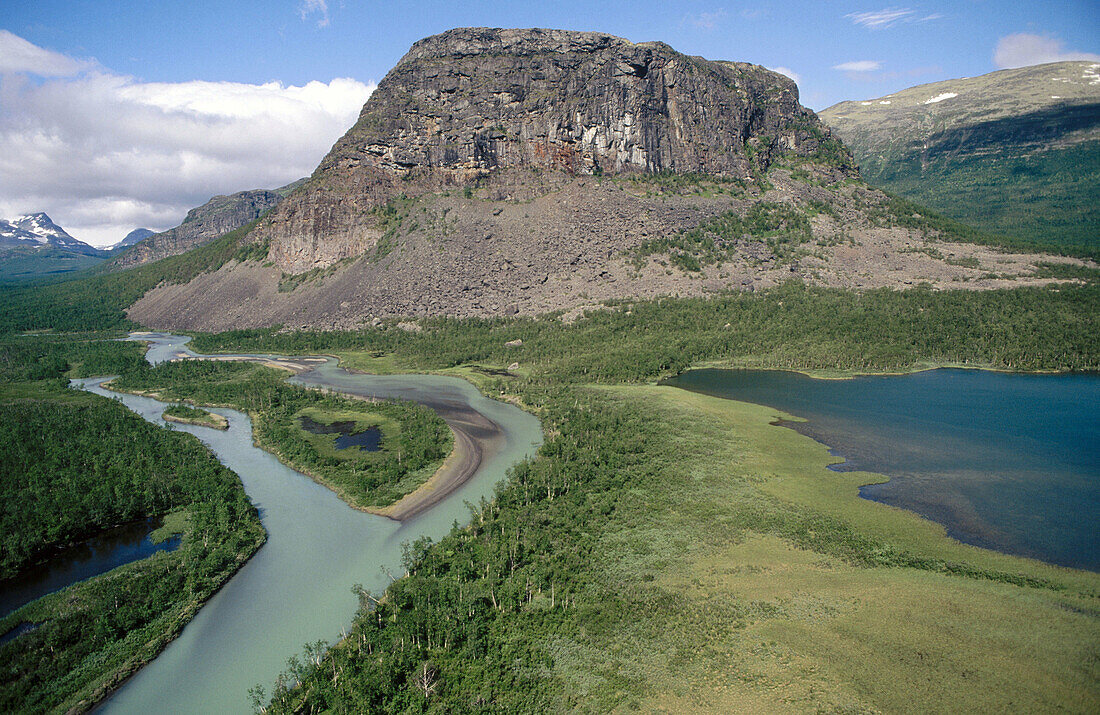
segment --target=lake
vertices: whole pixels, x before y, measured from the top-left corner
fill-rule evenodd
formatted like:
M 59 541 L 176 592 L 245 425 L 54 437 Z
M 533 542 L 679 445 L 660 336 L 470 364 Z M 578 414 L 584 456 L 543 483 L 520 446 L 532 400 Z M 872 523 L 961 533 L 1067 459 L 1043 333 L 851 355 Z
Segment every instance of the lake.
M 889 482 L 861 487 L 862 497 L 909 510 L 944 525 L 949 535 L 963 542 L 1067 566 L 1100 572 L 1100 376 L 1093 374 L 1015 374 L 976 370 L 942 369 L 897 376 L 864 376 L 841 380 L 823 380 L 783 371 L 705 369 L 689 371 L 663 383 L 719 397 L 766 405 L 807 420 L 782 424 L 827 445 L 845 461 L 831 469 L 869 471 L 890 476 Z

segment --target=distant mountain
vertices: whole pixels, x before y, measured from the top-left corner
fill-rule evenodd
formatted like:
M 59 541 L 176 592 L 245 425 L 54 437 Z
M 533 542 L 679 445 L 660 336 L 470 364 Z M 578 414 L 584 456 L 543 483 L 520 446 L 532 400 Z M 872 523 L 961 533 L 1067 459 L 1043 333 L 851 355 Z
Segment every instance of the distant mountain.
M 115 258 L 114 265 L 123 268 L 146 263 L 182 253 L 207 243 L 254 220 L 282 201 L 285 197 L 306 180 L 302 179 L 286 186 L 271 190 L 262 189 L 239 192 L 229 196 L 220 195 L 212 198 L 206 203 L 189 211 L 183 222 L 173 229 L 141 239 L 130 249 Z
M 107 257 L 107 253 L 74 238 L 58 225 L 43 211 L 9 220 L 0 220 L 0 280 L 5 282 L 34 280 L 69 273 L 99 264 Z
M 1097 249 L 1100 245 L 1100 117 L 1100 64 L 1089 62 L 1061 62 L 995 72 L 981 76 L 922 85 L 871 100 L 841 102 L 818 114 L 850 147 L 859 162 L 864 179 L 962 221 L 1028 242 L 1057 244 Z
M 115 251 L 119 249 L 131 246 L 155 234 L 155 231 L 145 228 L 137 228 L 127 234 L 123 239 L 107 248 L 108 251 Z
M 102 257 L 102 251 L 72 237 L 62 228 L 53 222 L 45 212 L 38 212 L 13 219 L 9 221 L 0 219 L 0 248 L 28 247 L 35 248 L 48 246 L 73 252 L 81 255 Z

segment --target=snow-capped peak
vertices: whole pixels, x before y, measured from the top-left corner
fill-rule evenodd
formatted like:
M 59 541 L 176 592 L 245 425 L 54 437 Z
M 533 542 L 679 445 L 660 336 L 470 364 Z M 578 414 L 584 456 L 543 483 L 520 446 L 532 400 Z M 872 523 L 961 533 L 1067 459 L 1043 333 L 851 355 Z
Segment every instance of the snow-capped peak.
M 56 225 L 44 211 L 20 216 L 10 221 L 0 219 L 0 249 L 20 246 L 36 248 L 51 246 L 68 250 L 87 255 L 97 255 L 101 252 L 89 245 L 74 238 L 58 225 Z

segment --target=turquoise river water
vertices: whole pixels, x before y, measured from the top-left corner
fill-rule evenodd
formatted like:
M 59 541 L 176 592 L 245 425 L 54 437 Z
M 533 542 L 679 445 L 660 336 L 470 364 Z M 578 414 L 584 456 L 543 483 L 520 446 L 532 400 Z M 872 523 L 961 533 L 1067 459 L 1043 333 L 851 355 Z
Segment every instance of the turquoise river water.
M 290 656 L 300 653 L 304 644 L 322 639 L 333 643 L 350 624 L 359 602 L 351 587 L 358 583 L 379 594 L 399 572 L 402 544 L 426 535 L 436 540 L 448 533 L 454 522 L 465 523 L 471 517 L 467 504 L 489 497 L 510 466 L 534 453 L 543 439 L 538 419 L 511 405 L 486 398 L 467 382 L 456 378 L 421 375 L 383 377 L 348 373 L 329 360 L 294 378 L 295 382 L 363 395 L 411 398 L 433 407 L 476 411 L 496 428 L 476 473 L 458 489 L 413 518 L 400 522 L 351 509 L 333 493 L 253 445 L 249 417 L 232 409 L 212 409 L 230 420 L 227 432 L 182 424 L 173 427 L 198 436 L 227 466 L 239 475 L 268 532 L 268 541 L 201 610 L 176 640 L 99 708 L 104 713 L 221 713 L 250 712 L 248 689 L 261 684 L 268 691 Z M 99 379 L 78 381 L 84 389 L 117 399 L 149 421 L 159 423 L 166 404 L 149 398 L 108 392 Z M 153 363 L 185 354 L 187 338 L 166 335 L 140 336 L 152 344 L 147 358 Z

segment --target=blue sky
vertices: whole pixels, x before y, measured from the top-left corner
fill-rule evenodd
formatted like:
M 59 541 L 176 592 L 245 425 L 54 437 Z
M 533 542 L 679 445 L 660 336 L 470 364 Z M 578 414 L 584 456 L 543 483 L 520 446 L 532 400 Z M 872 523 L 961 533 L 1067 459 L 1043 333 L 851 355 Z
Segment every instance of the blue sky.
M 894 3 L 835 0 L 816 2 L 601 2 L 570 0 L 543 3 L 319 0 L 283 0 L 239 2 L 75 2 L 0 0 L 0 91 L 0 175 L 16 169 L 15 161 L 38 161 L 32 169 L 49 177 L 56 173 L 42 156 L 48 146 L 72 149 L 86 158 L 91 176 L 67 167 L 68 179 L 51 188 L 45 178 L 29 190 L 0 177 L 0 218 L 28 210 L 47 210 L 62 226 L 78 228 L 98 244 L 126 226 L 147 225 L 158 230 L 176 224 L 186 209 L 214 193 L 285 183 L 309 172 L 355 115 L 371 88 L 418 38 L 458 26 L 546 27 L 603 31 L 635 41 L 660 40 L 685 53 L 761 64 L 796 76 L 804 105 L 820 110 L 840 100 L 874 98 L 912 85 L 1063 58 L 1100 58 L 1100 3 L 1084 1 L 1002 2 L 975 0 Z M 186 144 L 210 138 L 202 127 L 217 123 L 228 147 L 234 131 L 271 135 L 271 152 L 255 136 L 236 152 Z M 174 129 L 172 151 L 156 146 L 152 127 L 161 120 Z M 93 127 L 87 115 L 117 112 L 130 118 L 113 135 L 103 116 Z M 274 146 L 291 146 L 279 166 L 269 166 Z M 31 138 L 38 142 L 33 155 L 10 157 Z M 161 172 L 147 181 L 139 176 L 147 163 Z M 238 100 L 258 108 L 240 113 L 231 105 Z M 130 172 L 132 186 L 108 172 Z M 147 134 L 144 140 L 128 146 L 128 137 Z M 152 126 L 137 125 L 145 114 Z

